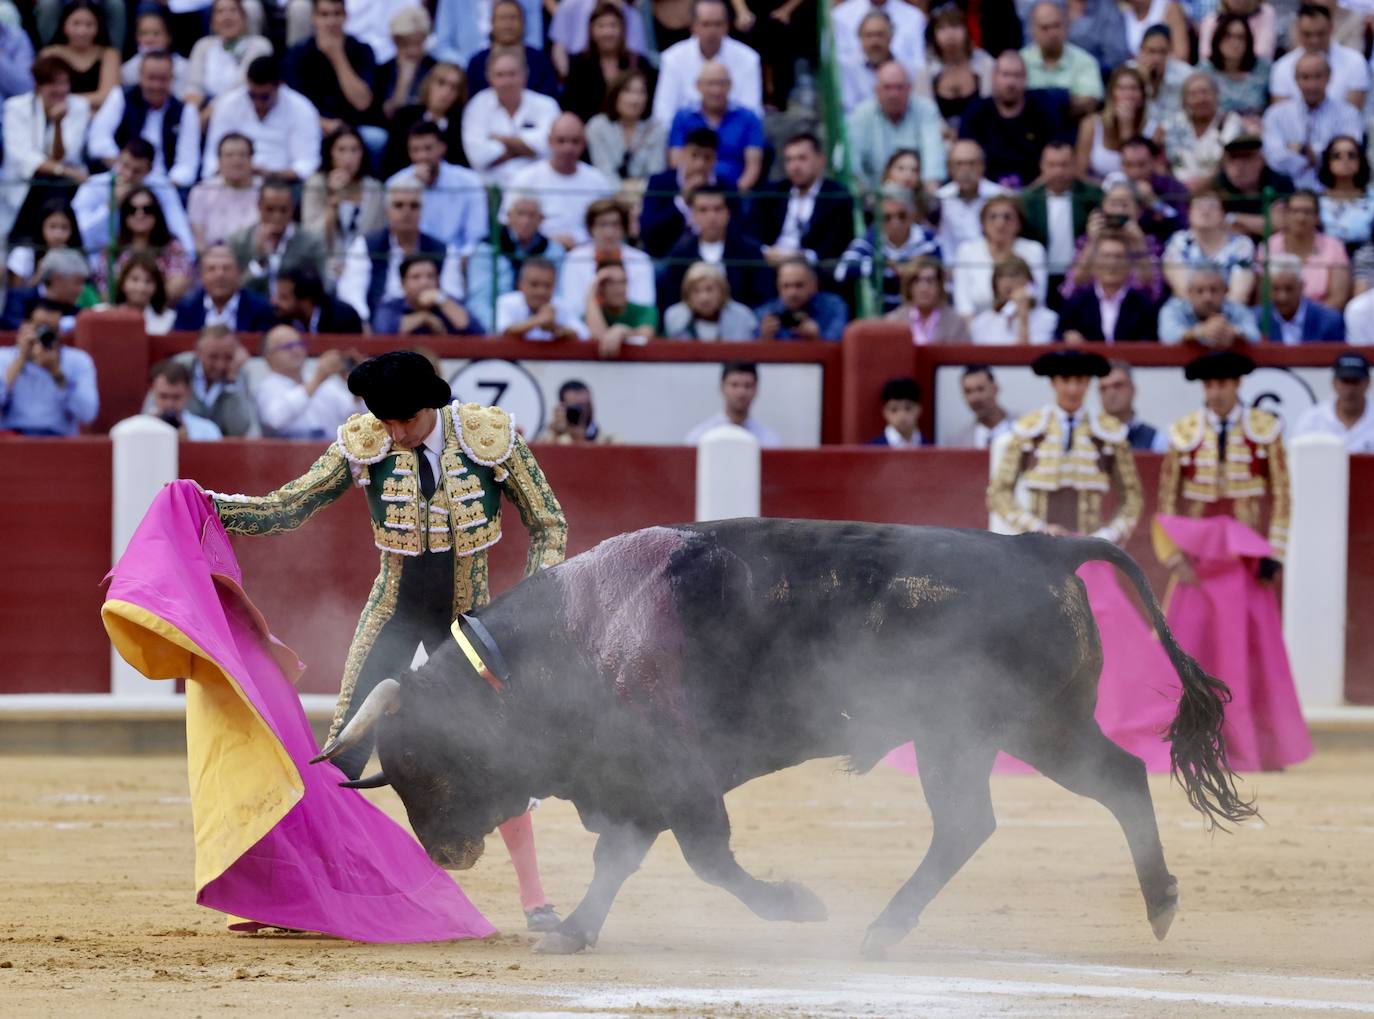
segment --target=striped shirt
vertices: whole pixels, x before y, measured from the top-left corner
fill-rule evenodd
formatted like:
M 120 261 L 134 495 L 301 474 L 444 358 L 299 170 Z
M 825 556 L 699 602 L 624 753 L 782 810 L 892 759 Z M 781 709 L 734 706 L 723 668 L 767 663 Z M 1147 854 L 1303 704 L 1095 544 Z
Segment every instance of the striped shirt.
M 1270 107 L 1263 116 L 1263 154 L 1268 167 L 1290 176 L 1298 188 L 1320 188 L 1317 172 L 1321 155 L 1332 139 L 1341 135 L 1363 140 L 1364 131 L 1359 112 L 1348 103 L 1325 98 L 1316 108 L 1310 108 L 1300 99 L 1289 100 Z M 1294 145 L 1307 147 L 1313 155 L 1313 162 L 1292 149 Z

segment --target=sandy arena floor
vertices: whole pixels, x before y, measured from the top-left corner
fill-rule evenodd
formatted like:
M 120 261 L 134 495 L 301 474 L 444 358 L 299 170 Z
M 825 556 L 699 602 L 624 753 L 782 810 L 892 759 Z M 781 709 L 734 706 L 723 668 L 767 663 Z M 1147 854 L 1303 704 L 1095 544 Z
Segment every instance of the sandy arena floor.
M 498 837 L 462 884 L 506 935 L 485 943 L 373 947 L 306 936 L 238 935 L 193 901 L 190 813 L 181 758 L 1 758 L 6 774 L 0 789 L 0 1011 L 5 1016 L 213 1016 L 243 1006 L 265 1015 L 568 1017 L 581 1016 L 1301 1016 L 1321 1011 L 1374 1015 L 1374 745 L 1361 750 L 1330 750 L 1286 774 L 1261 776 L 1255 784 L 1267 822 L 1231 836 L 1205 834 L 1181 793 L 1162 778 L 1152 782 L 1168 859 L 1181 884 L 1182 906 L 1168 941 L 1158 945 L 1150 933 L 1122 835 L 1105 810 L 1031 775 L 994 778 L 1000 828 L 886 963 L 864 962 L 856 952 L 863 928 L 915 866 L 929 835 L 929 818 L 915 780 L 885 769 L 857 779 L 822 761 L 753 783 L 730 798 L 738 856 L 758 876 L 802 878 L 827 901 L 832 919 L 816 926 L 770 925 L 690 874 L 670 836 L 662 839 L 620 897 L 596 950 L 570 959 L 532 956 L 515 895 L 514 876 Z M 574 905 L 590 875 L 590 840 L 568 804 L 550 800 L 535 813 L 541 860 L 549 895 L 562 907 Z M 368 794 L 403 819 L 395 795 L 384 790 Z

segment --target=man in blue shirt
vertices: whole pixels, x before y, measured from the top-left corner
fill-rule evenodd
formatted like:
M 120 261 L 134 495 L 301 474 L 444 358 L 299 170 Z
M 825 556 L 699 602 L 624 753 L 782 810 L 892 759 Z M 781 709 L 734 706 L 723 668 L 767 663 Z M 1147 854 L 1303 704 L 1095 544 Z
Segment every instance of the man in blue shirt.
M 781 262 L 777 270 L 778 298 L 762 305 L 756 310 L 760 320 L 760 339 L 840 340 L 849 317 L 845 302 L 837 295 L 820 291 L 816 270 L 804 257 L 798 256 Z
M 88 354 L 64 344 L 58 330 L 64 312 L 62 306 L 40 297 L 27 319 L 18 329 L 15 346 L 0 349 L 0 430 L 30 435 L 68 436 L 77 434 L 79 427 L 95 420 L 99 405 L 94 362 Z
M 694 130 L 705 127 L 716 131 L 718 147 L 715 175 L 722 180 L 734 182 L 740 191 L 750 191 L 761 177 L 764 140 L 763 125 L 758 116 L 751 111 L 730 102 L 731 80 L 729 72 L 722 63 L 708 62 L 702 66 L 697 82 L 702 101 L 698 107 L 681 110 L 674 116 L 669 133 L 670 164 L 677 165 L 683 147 Z

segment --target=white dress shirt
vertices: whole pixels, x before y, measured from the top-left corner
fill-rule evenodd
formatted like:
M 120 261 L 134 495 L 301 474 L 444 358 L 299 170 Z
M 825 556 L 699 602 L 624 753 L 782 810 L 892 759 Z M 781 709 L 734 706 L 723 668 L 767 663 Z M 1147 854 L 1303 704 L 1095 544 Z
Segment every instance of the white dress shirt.
M 729 71 L 731 82 L 730 101 L 763 117 L 760 56 L 750 47 L 729 37 L 724 39 L 715 57 L 707 58 L 702 54 L 698 40 L 692 37 L 672 45 L 661 54 L 658 80 L 654 95 L 652 115 L 660 124 L 671 125 L 678 111 L 699 104 L 701 98 L 696 83 L 702 66 L 709 61 L 722 64 Z
M 203 328 L 221 324 L 232 330 L 236 329 L 237 315 L 241 291 L 236 291 L 222 309 L 218 309 L 208 293 L 203 296 L 203 305 L 205 312 Z M 214 403 L 214 397 L 204 396 L 197 391 L 198 396 L 208 405 Z M 197 370 L 199 370 L 199 362 L 197 362 Z M 212 393 L 215 388 L 211 387 Z M 215 386 L 221 385 L 217 382 Z
M 966 242 L 957 249 L 952 268 L 954 305 L 958 312 L 968 318 L 992 307 L 993 294 L 992 285 L 993 261 L 986 240 L 981 237 Z M 1017 238 L 1012 245 L 1012 254 L 1026 261 L 1032 271 L 1032 288 L 1038 304 L 1042 306 L 1046 296 L 1047 278 L 1045 248 L 1038 242 L 1024 238 Z
M 268 373 L 253 386 L 253 393 L 264 435 L 291 438 L 331 437 L 348 417 L 362 410 L 360 402 L 348 389 L 343 379 L 335 373 L 325 380 L 310 394 L 304 385 L 274 371 Z
M 359 235 L 351 243 L 345 256 L 345 264 L 337 286 L 337 296 L 354 308 L 365 322 L 370 320 L 371 314 L 367 301 L 373 265 L 365 237 Z M 439 278 L 440 288 L 451 297 L 461 301 L 465 294 L 464 278 L 461 269 L 461 258 L 454 245 L 448 245 Z M 382 300 L 403 296 L 399 268 L 407 253 L 400 248 L 392 237 L 390 244 Z
M 165 104 L 161 109 L 149 109 L 140 136 L 151 144 L 154 150 L 153 172 L 166 175 L 177 187 L 189 187 L 196 182 L 200 159 L 200 122 L 198 110 L 190 105 L 183 105 L 175 153 L 163 153 L 163 130 L 167 108 Z M 120 147 L 114 137 L 127 109 L 123 89 L 113 89 L 91 122 L 87 148 L 88 154 L 95 159 L 112 160 L 116 158 Z
M 555 99 L 526 89 L 522 93 L 520 103 L 512 114 L 500 102 L 494 89 L 487 88 L 474 95 L 463 110 L 461 132 L 464 149 L 471 165 L 487 183 L 496 183 L 505 188 L 523 168 L 547 156 L 549 130 L 561 111 Z M 504 145 L 492 136 L 517 136 L 534 152 L 534 158 L 516 157 L 497 163 L 506 150 Z
M 1047 259 L 1048 271 L 1053 274 L 1065 273 L 1072 264 L 1075 252 L 1076 239 L 1073 226 L 1073 200 L 1071 194 L 1055 195 L 1046 193 L 1047 219 Z
M 1374 401 L 1367 400 L 1363 414 L 1353 426 L 1348 429 L 1336 414 L 1334 399 L 1330 399 L 1308 409 L 1300 418 L 1293 433 L 1295 437 L 1305 434 L 1330 434 L 1342 439 L 1348 453 L 1374 453 Z
M 970 201 L 960 197 L 958 183 L 951 181 L 943 185 L 935 192 L 940 202 L 940 224 L 939 237 L 942 251 L 946 259 L 957 252 L 960 244 L 983 237 L 980 219 L 982 207 L 988 198 L 1011 193 L 1007 189 L 983 177 L 978 184 L 977 194 Z
M 436 492 L 443 476 L 441 466 L 441 455 L 443 448 L 443 420 L 444 408 L 437 408 L 434 426 L 420 447 L 416 450 L 417 454 L 424 456 L 430 465 L 436 485 Z M 417 485 L 421 482 L 417 476 Z
M 1123 285 L 1119 288 L 1114 296 L 1107 296 L 1099 283 L 1094 282 L 1094 291 L 1099 307 L 1099 312 L 1104 340 L 1109 343 L 1114 342 L 1114 335 L 1123 302 L 1129 288 Z
M 501 334 L 512 324 L 525 321 L 533 315 L 524 296 L 518 289 L 497 297 L 495 315 L 496 319 L 495 332 Z M 585 324 L 556 299 L 553 303 L 556 324 L 572 330 L 579 339 L 588 339 L 590 334 Z M 540 328 L 523 333 L 523 338 L 528 340 L 543 341 L 553 340 L 554 334 L 548 330 Z
M 480 176 L 470 169 L 441 161 L 433 186 L 425 188 L 420 184 L 412 166 L 400 171 L 386 181 L 388 189 L 395 183 L 413 182 L 422 192 L 421 231 L 456 247 L 460 254 L 469 254 L 483 241 L 488 239 L 488 206 L 485 186 Z
M 887 0 L 881 4 L 869 0 L 846 0 L 833 8 L 830 17 L 837 60 L 840 65 L 863 64 L 863 54 L 859 39 L 859 29 L 863 19 L 871 12 L 878 11 L 887 15 L 893 26 L 891 49 L 894 58 L 911 74 L 925 64 L 925 34 L 927 19 L 923 11 L 904 0 Z
M 782 446 L 781 438 L 771 428 L 749 416 L 741 427 L 755 436 L 761 448 L 778 448 Z M 724 413 L 720 413 L 698 424 L 689 431 L 684 440 L 687 445 L 696 446 L 707 432 L 720 425 L 731 423 Z
M 588 243 L 573 249 L 564 257 L 559 273 L 557 299 L 580 318 L 584 315 L 588 293 L 596 275 L 596 258 L 592 244 Z M 628 301 L 635 304 L 657 307 L 654 267 L 650 256 L 637 249 L 622 244 L 621 261 L 628 278 Z
M 802 191 L 795 187 L 791 189 L 783 225 L 774 246 L 787 251 L 800 251 L 802 234 L 814 214 L 817 197 L 821 189 L 822 179 L 818 178 L 808 190 Z
M 1008 302 L 1000 310 L 988 309 L 976 315 L 970 325 L 970 335 L 974 345 L 997 345 L 1002 346 L 1019 344 L 1019 332 L 1015 321 L 1016 307 L 1015 302 Z M 1037 345 L 1053 343 L 1058 322 L 1058 314 L 1046 308 L 1037 306 L 1031 308 L 1028 317 L 1028 340 L 1030 344 Z
M 205 140 L 203 175 L 210 178 L 218 172 L 218 148 L 220 140 L 228 133 L 241 133 L 253 142 L 253 164 L 270 172 L 292 171 L 303 181 L 319 169 L 322 136 L 318 111 L 309 100 L 285 85 L 280 85 L 276 101 L 265 117 L 259 118 L 249 98 L 246 85 L 234 88 L 216 99 Z
M 1343 311 L 1346 327 L 1346 343 L 1355 346 L 1367 346 L 1374 345 L 1374 290 L 1367 290 L 1351 299 Z
M 500 218 L 504 224 L 511 202 L 520 197 L 533 196 L 539 201 L 543 218 L 540 232 L 548 237 L 567 235 L 572 237 L 576 245 L 590 240 L 585 223 L 586 209 L 593 201 L 611 196 L 616 192 L 611 182 L 601 171 L 579 160 L 572 175 L 559 173 L 547 159 L 522 168 L 511 180 L 503 201 Z
M 892 425 L 887 425 L 884 429 L 884 436 L 889 447 L 912 449 L 922 446 L 922 439 L 919 431 L 914 431 L 910 439 L 905 439 Z

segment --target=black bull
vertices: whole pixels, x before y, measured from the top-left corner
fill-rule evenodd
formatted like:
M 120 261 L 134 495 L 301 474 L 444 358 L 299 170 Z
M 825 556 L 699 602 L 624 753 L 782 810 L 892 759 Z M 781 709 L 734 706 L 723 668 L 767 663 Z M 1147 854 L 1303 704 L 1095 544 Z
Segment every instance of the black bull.
M 1180 679 L 1182 695 L 1170 733 L 1174 769 L 1192 804 L 1210 819 L 1241 820 L 1254 812 L 1236 793 L 1220 732 L 1228 690 L 1178 647 L 1138 566 L 1124 552 L 1101 540 L 836 522 L 743 520 L 647 529 L 614 538 L 524 582 L 476 613 L 507 662 L 509 681 L 483 681 L 455 642 L 446 643 L 424 666 L 379 686 L 324 758 L 375 726 L 383 774 L 359 785 L 392 784 L 420 840 L 437 863 L 461 869 L 473 866 L 496 824 L 524 811 L 530 796 L 570 799 L 587 829 L 598 833 L 593 881 L 579 906 L 538 947 L 545 951 L 575 951 L 595 942 L 615 895 L 663 830 L 672 830 L 692 870 L 768 919 L 817 920 L 826 916 L 822 902 L 800 883 L 767 883 L 749 875 L 733 857 L 724 793 L 756 777 L 815 758 L 847 755 L 854 772 L 870 770 L 888 751 L 914 738 L 934 832 L 924 860 L 868 929 L 863 949 L 876 955 L 908 934 L 929 902 L 996 828 L 988 781 L 997 751 L 1009 751 L 1061 785 L 1104 804 L 1124 828 L 1153 930 L 1162 939 L 1178 906 L 1177 884 L 1166 868 L 1143 763 L 1104 737 L 1093 717 L 1103 654 L 1078 568 L 1086 561 L 1108 561 L 1125 573 L 1141 596 Z

